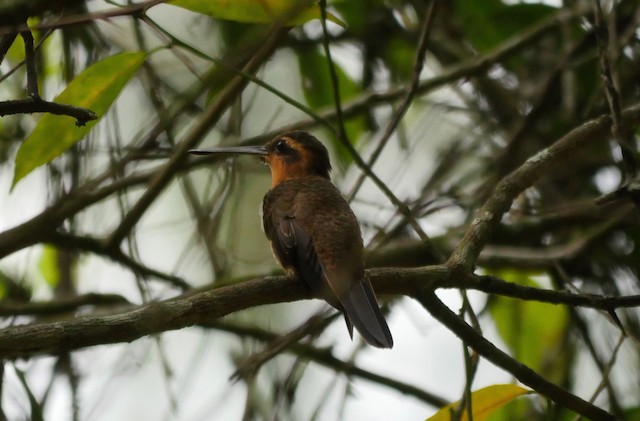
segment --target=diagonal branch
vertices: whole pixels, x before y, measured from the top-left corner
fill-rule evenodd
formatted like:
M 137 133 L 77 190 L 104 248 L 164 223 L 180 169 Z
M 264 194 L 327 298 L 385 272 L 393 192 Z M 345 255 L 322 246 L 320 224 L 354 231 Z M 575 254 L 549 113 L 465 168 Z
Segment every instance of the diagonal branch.
M 431 245 L 431 240 L 421 227 L 412 214 L 408 206 L 398 198 L 384 182 L 374 173 L 372 169 L 363 159 L 349 140 L 345 128 L 342 102 L 340 96 L 339 81 L 335 67 L 331 55 L 329 44 L 329 38 L 326 23 L 326 0 L 320 2 L 322 17 L 321 21 L 323 32 L 323 46 L 328 63 L 330 76 L 332 83 L 335 106 L 336 119 L 338 124 L 338 138 L 341 143 L 347 150 L 354 160 L 356 164 L 373 182 L 406 219 L 423 242 Z
M 418 91 L 420 84 L 420 78 L 424 65 L 428 44 L 428 39 L 436 6 L 438 0 L 432 0 L 426 10 L 418 44 L 416 56 L 414 60 L 413 67 L 412 79 L 409 84 L 398 108 L 394 113 L 377 144 L 367 163 L 370 168 L 374 165 L 391 136 L 396 130 L 413 101 Z M 365 178 L 364 172 L 358 178 L 347 198 L 352 199 L 360 188 Z
M 334 356 L 330 349 L 319 349 L 310 345 L 295 342 L 287 344 L 289 345 L 281 350 L 293 354 L 346 375 L 366 380 L 389 387 L 396 391 L 416 398 L 430 405 L 437 407 L 441 407 L 449 403 L 444 398 L 407 383 L 396 380 L 359 367 L 352 362 L 344 361 Z M 247 336 L 266 342 L 272 343 L 282 338 L 277 335 L 258 328 L 241 326 L 226 322 L 214 322 L 203 326 L 211 327 L 218 330 L 234 333 L 244 337 Z
M 570 161 L 572 154 L 589 142 L 604 137 L 611 126 L 611 120 L 609 116 L 602 116 L 585 123 L 570 132 L 549 147 L 542 150 L 500 181 L 489 198 L 478 212 L 461 241 L 452 254 L 448 262 L 451 267 L 457 267 L 464 271 L 472 271 L 480 253 L 488 241 L 494 229 L 500 222 L 503 216 L 510 208 L 516 197 L 544 176 L 550 176 L 557 170 Z M 622 112 L 622 121 L 626 125 L 635 127 L 640 121 L 640 105 L 636 105 Z
M 607 34 L 608 32 L 603 15 L 601 4 L 601 0 L 594 1 L 595 17 L 595 31 L 600 59 L 600 70 L 612 122 L 611 130 L 621 149 L 622 156 L 626 171 L 626 175 L 629 180 L 635 177 L 638 167 L 633 146 L 633 139 L 630 134 L 626 129 L 622 120 L 621 109 L 620 95 L 615 85 L 611 68 L 609 56 L 609 49 L 610 43 Z
M 44 241 L 64 249 L 73 250 L 81 252 L 89 252 L 99 256 L 103 256 L 129 269 L 136 274 L 145 277 L 153 277 L 166 282 L 174 287 L 184 291 L 189 290 L 191 287 L 188 283 L 178 276 L 168 274 L 146 266 L 127 254 L 120 248 L 111 248 L 107 246 L 104 240 L 56 231 L 46 235 Z
M 615 420 L 615 416 L 572 394 L 566 390 L 546 380 L 528 367 L 514 359 L 496 347 L 443 304 L 432 291 L 419 295 L 418 300 L 434 317 L 458 336 L 465 343 L 491 362 L 512 374 L 521 382 L 533 388 L 539 393 L 564 406 L 594 421 L 607 420 Z

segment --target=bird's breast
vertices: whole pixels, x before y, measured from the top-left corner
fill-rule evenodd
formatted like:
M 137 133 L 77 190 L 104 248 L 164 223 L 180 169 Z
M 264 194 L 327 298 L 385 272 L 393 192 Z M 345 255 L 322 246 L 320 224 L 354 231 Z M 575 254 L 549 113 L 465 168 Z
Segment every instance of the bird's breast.
M 353 277 L 363 273 L 363 248 L 359 225 L 353 212 L 336 187 L 327 179 L 320 177 L 310 177 L 302 179 L 288 180 L 277 185 L 266 194 L 263 203 L 263 225 L 268 239 L 273 242 L 279 224 L 288 219 L 293 219 L 299 228 L 312 239 L 312 245 L 322 264 L 328 269 L 336 269 L 353 273 Z M 290 257 L 276 247 L 274 251 L 283 267 L 292 266 Z

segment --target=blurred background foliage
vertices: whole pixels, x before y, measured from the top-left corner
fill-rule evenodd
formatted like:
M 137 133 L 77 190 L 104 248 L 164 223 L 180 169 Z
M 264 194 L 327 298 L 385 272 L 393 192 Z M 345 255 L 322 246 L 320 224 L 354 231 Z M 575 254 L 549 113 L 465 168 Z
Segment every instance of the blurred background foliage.
M 279 272 L 261 231 L 258 209 L 269 184 L 269 171 L 253 159 L 180 159 L 145 207 L 141 201 L 185 141 L 202 146 L 262 143 L 287 129 L 307 129 L 322 139 L 332 153 L 333 180 L 349 199 L 360 221 L 367 248 L 367 267 L 418 267 L 439 262 L 395 204 L 363 172 L 359 157 L 407 208 L 444 257 L 449 255 L 499 180 L 585 121 L 610 112 L 602 82 L 592 0 L 537 1 L 475 0 L 438 1 L 429 28 L 423 71 L 415 74 L 419 40 L 431 2 L 408 0 L 348 0 L 329 2 L 325 33 L 318 4 L 304 5 L 288 30 L 279 29 L 273 18 L 292 1 L 175 1 L 177 5 L 94 0 L 58 1 L 0 1 L 1 66 L 0 100 L 26 98 L 25 48 L 21 36 L 11 38 L 16 26 L 27 21 L 35 40 L 35 61 L 41 97 L 50 101 L 92 65 L 120 53 L 144 52 L 144 63 L 118 87 L 88 79 L 74 93 L 80 102 L 105 92 L 117 99 L 88 134 L 60 147 L 49 128 L 31 142 L 37 151 L 59 148 L 41 167 L 28 152 L 17 152 L 48 118 L 60 132 L 76 130 L 73 117 L 17 114 L 0 118 L 0 310 L 3 326 L 109 313 L 187 292 Z M 405 297 L 383 297 L 397 347 L 387 353 L 365 348 L 357 337 L 350 343 L 336 314 L 300 340 L 257 365 L 250 362 L 279 335 L 312 323 L 327 306 L 315 301 L 248 309 L 206 326 L 68 354 L 11 361 L 3 364 L 0 415 L 8 419 L 315 419 L 319 420 L 426 419 L 446 403 L 460 399 L 465 390 L 514 381 L 510 375 L 482 361 L 476 370 L 465 369 L 465 357 L 473 359 L 456 338 Z M 480 255 L 477 271 L 521 285 L 616 297 L 639 294 L 640 259 L 638 212 L 627 198 L 596 202 L 630 180 L 614 137 L 589 143 L 552 178 L 545 178 L 519 196 Z M 640 315 L 636 307 L 618 310 L 617 318 L 592 310 L 469 292 L 468 299 L 485 337 L 548 379 L 624 419 L 640 419 Z M 635 0 L 604 1 L 608 56 L 622 109 L 638 104 L 640 89 L 640 3 Z M 492 420 L 572 419 L 576 415 L 532 394 L 518 399 L 492 416 Z M 247 87 L 235 90 L 221 107 L 237 73 L 272 43 L 263 61 L 244 73 Z M 391 125 L 415 78 L 414 100 L 397 127 Z M 440 295 L 454 311 L 468 304 L 450 290 Z M 36 169 L 13 186 L 14 173 L 23 164 Z M 76 297 L 87 298 L 86 305 L 56 306 Z M 636 126 L 628 127 L 637 154 Z M 408 392 L 399 382 L 424 393 Z

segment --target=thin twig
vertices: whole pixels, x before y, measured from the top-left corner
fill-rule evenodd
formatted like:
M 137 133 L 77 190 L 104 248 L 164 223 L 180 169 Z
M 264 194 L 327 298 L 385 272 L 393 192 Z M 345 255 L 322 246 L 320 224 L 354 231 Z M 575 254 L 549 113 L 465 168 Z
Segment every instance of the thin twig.
M 600 59 L 600 70 L 605 92 L 610 111 L 612 122 L 611 130 L 613 135 L 620 147 L 623 160 L 625 166 L 627 182 L 634 179 L 638 170 L 638 166 L 635 155 L 631 133 L 625 127 L 622 119 L 621 110 L 620 96 L 613 80 L 609 58 L 609 41 L 607 35 L 608 31 L 605 23 L 601 6 L 601 0 L 594 1 L 595 17 L 595 31 Z
M 20 33 L 24 41 L 27 84 L 27 92 L 29 97 L 24 99 L 4 101 L 0 102 L 0 116 L 19 114 L 40 112 L 44 112 L 57 115 L 65 115 L 76 118 L 76 126 L 83 126 L 89 121 L 97 119 L 97 115 L 91 110 L 80 107 L 52 102 L 46 101 L 40 97 L 38 85 L 38 78 L 35 59 L 34 39 L 30 29 Z
M 342 143 L 346 143 L 350 144 L 346 130 L 345 125 L 342 107 L 342 102 L 341 98 L 339 80 L 333 59 L 332 60 L 331 50 L 329 44 L 329 36 L 326 21 L 327 21 L 326 0 L 320 0 L 321 22 L 322 31 L 323 35 L 322 40 L 322 44 L 326 58 L 331 82 L 338 129 L 338 137 Z
M 101 294 L 89 293 L 68 298 L 59 298 L 54 301 L 19 303 L 3 302 L 0 308 L 0 317 L 5 317 L 25 315 L 48 315 L 48 316 L 75 311 L 85 306 L 102 307 L 129 306 L 134 305 L 121 295 L 113 294 Z
M 27 30 L 20 33 L 20 34 L 24 41 L 27 85 L 27 92 L 30 97 L 34 99 L 40 98 L 38 84 L 38 78 L 35 59 L 34 40 L 31 31 Z
M 602 374 L 603 376 L 600 383 L 590 398 L 588 402 L 594 402 L 602 391 L 606 386 L 609 381 L 608 377 L 614 365 L 617 358 L 619 352 L 624 342 L 626 337 L 624 333 L 621 333 L 618 341 L 616 345 L 613 350 L 611 357 L 603 373 Z
M 367 168 L 372 169 L 374 164 L 409 108 L 418 91 L 420 84 L 420 77 L 424 64 L 428 44 L 428 40 L 433 18 L 438 0 L 432 0 L 426 10 L 424 21 L 422 26 L 415 59 L 413 65 L 413 74 L 412 79 L 398 108 L 390 120 L 384 132 L 371 156 L 366 164 Z M 403 204 L 400 204 L 399 209 L 419 235 L 422 241 L 426 243 L 429 249 L 429 255 L 435 257 L 441 262 L 445 260 L 444 255 L 434 246 L 432 241 L 423 231 L 415 219 L 410 208 Z M 349 200 L 353 199 L 368 174 L 364 171 L 359 177 L 348 196 Z
M 88 122 L 97 119 L 97 115 L 92 111 L 88 109 L 60 103 L 46 101 L 38 97 L 29 97 L 24 99 L 4 101 L 0 102 L 0 116 L 19 114 L 25 114 L 38 113 L 42 112 L 57 115 L 64 115 L 76 118 L 76 126 L 83 126 Z
M 186 291 L 191 289 L 191 285 L 181 278 L 177 276 L 168 274 L 146 266 L 136 260 L 132 257 L 124 253 L 121 248 L 108 247 L 106 241 L 84 236 L 56 231 L 47 234 L 43 241 L 47 242 L 61 248 L 66 249 L 84 252 L 88 252 L 111 259 L 113 261 L 129 269 L 135 274 L 140 276 L 157 278 L 182 291 Z
M 119 7 L 103 11 L 72 16 L 65 16 L 52 21 L 46 21 L 30 26 L 25 23 L 15 25 L 0 27 L 0 37 L 14 32 L 20 32 L 30 30 L 55 29 L 63 27 L 86 23 L 98 20 L 107 20 L 115 17 L 130 16 L 134 16 L 145 12 L 152 7 L 161 3 L 164 3 L 170 0 L 151 0 L 127 6 Z
M 332 82 L 336 118 L 338 125 L 338 138 L 343 146 L 347 149 L 356 164 L 374 183 L 393 204 L 405 218 L 409 221 L 411 226 L 422 240 L 430 244 L 430 240 L 428 236 L 422 229 L 412 214 L 410 208 L 396 197 L 394 193 L 389 188 L 373 171 L 366 163 L 351 143 L 348 138 L 344 124 L 344 119 L 339 90 L 339 83 L 336 70 L 333 62 L 331 56 L 328 40 L 329 39 L 326 27 L 326 0 L 321 0 L 320 4 L 322 16 L 323 38 L 323 44 L 329 67 L 330 75 Z
M 477 373 L 478 364 L 480 360 L 477 353 L 471 350 L 469 346 L 463 342 L 462 347 L 465 371 L 465 384 L 462 397 L 456 407 L 452 409 L 450 421 L 458 421 L 462 419 L 463 414 L 466 414 L 468 421 L 473 421 L 473 404 L 471 396 L 473 382 Z M 481 335 L 482 333 L 478 319 L 469 301 L 465 290 L 461 290 L 463 304 L 459 313 L 459 317 L 464 320 L 465 313 L 469 315 L 473 329 Z
M 529 301 L 534 301 L 555 304 L 563 304 L 575 307 L 584 307 L 598 309 L 608 311 L 612 311 L 618 308 L 627 308 L 640 306 L 640 295 L 631 295 L 619 297 L 606 297 L 598 295 L 588 294 L 578 294 L 562 291 L 558 291 L 524 286 L 502 280 L 496 277 L 484 275 L 472 275 L 473 280 L 469 279 L 470 286 L 467 288 L 477 290 L 492 294 L 511 297 Z
M 25 64 L 25 58 L 15 64 L 11 69 L 0 76 L 0 83 L 2 83 L 6 80 L 18 70 L 21 66 Z M 34 52 L 39 50 L 43 44 L 49 37 L 53 32 L 52 28 L 43 32 L 39 38 L 38 42 L 34 48 Z M 17 32 L 16 35 L 17 37 Z
M 415 58 L 413 64 L 412 78 L 407 88 L 399 106 L 390 119 L 381 138 L 379 139 L 377 144 L 367 163 L 368 166 L 372 168 L 391 136 L 396 130 L 413 101 L 418 91 L 420 84 L 420 78 L 423 68 L 428 45 L 428 40 L 436 5 L 438 0 L 432 0 L 426 10 L 421 30 Z M 347 197 L 351 200 L 360 188 L 365 178 L 365 173 L 361 174 Z
M 432 406 L 439 407 L 446 405 L 449 401 L 441 397 L 417 387 L 361 368 L 351 362 L 347 362 L 339 359 L 334 356 L 330 349 L 319 349 L 309 345 L 300 343 L 291 343 L 289 346 L 283 349 L 284 352 L 293 353 L 301 358 L 310 360 L 318 364 L 329 368 L 334 371 L 354 377 L 363 379 L 389 387 L 403 394 L 414 397 Z M 212 322 L 203 326 L 233 333 L 243 337 L 249 336 L 262 341 L 271 343 L 278 340 L 279 336 L 273 333 L 258 328 L 242 326 L 228 322 Z
M 150 27 L 170 41 L 170 42 L 187 50 L 199 57 L 203 59 L 211 62 L 247 79 L 278 97 L 286 103 L 303 112 L 311 118 L 314 124 L 319 124 L 331 131 L 336 131 L 330 123 L 328 119 L 322 116 L 307 106 L 270 84 L 265 82 L 253 74 L 244 71 L 236 67 L 230 66 L 228 62 L 212 56 L 203 52 L 199 49 L 183 41 L 171 34 L 147 16 L 144 16 L 143 21 L 147 23 Z M 273 136 L 267 135 L 260 137 L 263 139 L 274 137 L 276 135 L 274 132 Z M 289 130 L 283 129 L 276 134 L 294 130 Z M 259 142 L 253 141 L 254 144 Z
M 269 361 L 279 355 L 282 351 L 299 342 L 304 338 L 312 334 L 319 332 L 325 328 L 334 320 L 336 315 L 330 318 L 325 310 L 312 316 L 286 334 L 279 337 L 269 342 L 268 346 L 263 350 L 257 353 L 252 353 L 249 357 L 239 364 L 239 366 L 230 378 L 235 381 L 240 378 L 251 377 L 255 376 L 260 368 Z

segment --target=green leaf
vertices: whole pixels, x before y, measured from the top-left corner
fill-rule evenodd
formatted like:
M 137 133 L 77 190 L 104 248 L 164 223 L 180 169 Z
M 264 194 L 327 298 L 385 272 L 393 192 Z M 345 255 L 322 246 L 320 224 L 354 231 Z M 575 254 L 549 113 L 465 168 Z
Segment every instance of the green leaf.
M 628 421 L 640 421 L 640 407 L 633 407 L 635 408 L 631 408 L 625 409 L 624 413 L 625 415 L 624 419 Z
M 392 74 L 395 81 L 407 83 L 405 82 L 411 79 L 413 72 L 413 63 L 415 55 L 415 46 L 406 40 L 399 37 L 394 37 L 388 40 L 386 47 L 383 52 L 383 57 L 385 58 L 385 62 Z
M 536 3 L 519 3 L 511 5 L 505 3 L 500 0 L 457 0 L 456 5 L 456 11 L 461 20 L 460 26 L 477 49 L 482 52 L 486 51 L 513 35 L 526 28 L 558 9 L 548 5 Z
M 348 0 L 346 1 L 336 1 L 333 6 L 344 20 L 349 28 L 349 32 L 362 36 L 371 28 L 372 16 L 381 16 L 385 11 L 385 6 L 383 0 L 378 0 L 358 1 Z
M 45 245 L 43 248 L 42 254 L 38 266 L 40 273 L 50 287 L 55 288 L 58 284 L 60 280 L 60 274 L 58 260 L 58 251 L 53 245 Z
M 62 93 L 55 98 L 54 102 L 67 104 L 90 109 L 97 115 L 98 119 L 90 122 L 81 127 L 76 126 L 75 119 L 71 117 L 46 114 L 42 116 L 31 135 L 24 141 L 17 153 L 12 188 L 23 178 L 37 167 L 49 162 L 83 138 L 104 115 L 124 87 L 144 61 L 147 53 L 139 52 L 128 52 L 112 56 L 94 64 L 86 69 L 73 80 Z
M 333 105 L 334 101 L 333 86 L 330 74 L 328 61 L 324 54 L 315 49 L 311 49 L 300 52 L 297 57 L 302 79 L 303 86 L 302 86 L 306 101 L 312 108 L 317 109 Z M 346 101 L 358 95 L 361 91 L 358 83 L 349 77 L 347 73 L 338 64 L 334 62 L 334 66 L 337 75 L 340 92 L 341 100 Z
M 500 335 L 511 350 L 512 354 L 516 359 L 553 380 L 560 381 L 567 367 L 564 357 L 568 350 L 563 341 L 568 325 L 568 313 L 565 307 L 533 301 L 517 300 L 500 296 L 494 298 L 490 305 L 490 311 Z M 541 287 L 534 278 L 541 273 L 533 273 L 520 270 L 504 270 L 492 273 L 510 282 L 529 287 Z
M 483 388 L 471 393 L 472 415 L 474 421 L 484 421 L 495 411 L 519 396 L 530 393 L 531 391 L 522 387 L 511 384 L 502 384 L 498 385 L 494 385 Z M 449 421 L 451 417 L 451 411 L 459 405 L 459 401 L 442 408 L 435 414 L 426 421 Z M 462 414 L 461 421 L 468 420 L 466 409 Z
M 248 23 L 272 23 L 281 17 L 299 10 L 287 23 L 293 25 L 299 25 L 311 20 L 321 18 L 321 9 L 315 2 L 307 0 L 173 0 L 170 4 L 198 13 L 203 14 L 219 19 Z M 327 19 L 341 26 L 346 26 L 341 20 L 331 13 L 327 13 Z

